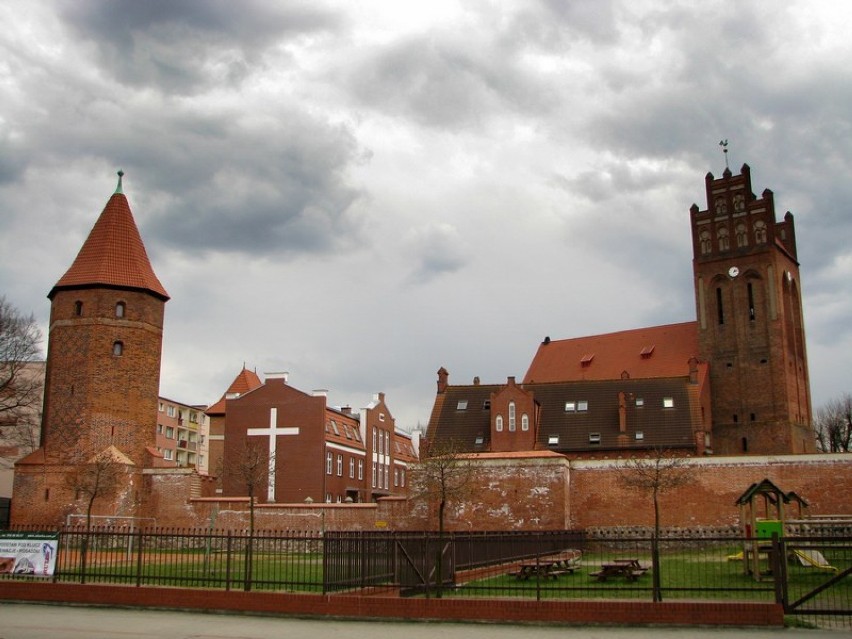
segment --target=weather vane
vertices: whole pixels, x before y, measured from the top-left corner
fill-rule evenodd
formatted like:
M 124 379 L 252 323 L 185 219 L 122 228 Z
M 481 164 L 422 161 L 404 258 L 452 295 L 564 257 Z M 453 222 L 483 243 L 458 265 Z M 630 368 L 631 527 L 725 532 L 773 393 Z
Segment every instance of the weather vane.
M 728 140 L 723 138 L 719 143 L 723 150 L 724 158 L 725 158 L 726 170 L 729 170 L 728 159 Z

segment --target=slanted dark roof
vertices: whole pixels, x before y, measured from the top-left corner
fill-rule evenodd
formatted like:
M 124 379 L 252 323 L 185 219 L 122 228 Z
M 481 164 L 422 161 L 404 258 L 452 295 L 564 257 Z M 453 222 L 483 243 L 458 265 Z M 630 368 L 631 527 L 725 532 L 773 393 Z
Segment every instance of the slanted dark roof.
M 543 384 L 524 384 L 521 388 L 532 393 L 539 407 L 539 416 L 536 447 L 562 453 L 588 453 L 605 450 L 641 450 L 655 448 L 695 448 L 693 429 L 698 394 L 687 376 L 663 378 L 563 382 Z M 448 386 L 438 397 L 429 427 L 428 438 L 431 443 L 454 442 L 465 452 L 482 452 L 490 450 L 490 407 L 486 407 L 486 400 L 501 389 L 503 385 L 471 385 L 467 386 Z M 625 395 L 626 429 L 620 432 L 619 395 L 622 391 Z M 566 410 L 567 402 L 573 402 L 573 410 Z M 670 400 L 671 407 L 663 406 L 666 399 Z M 466 402 L 466 408 L 460 408 L 460 402 Z
M 487 450 L 490 445 L 490 406 L 486 408 L 486 402 L 490 402 L 491 394 L 500 391 L 502 385 L 466 385 L 464 386 L 448 386 L 444 392 L 438 396 L 429 425 L 427 435 L 430 445 L 442 443 L 447 444 L 451 443 L 463 452 L 476 452 Z M 476 445 L 477 437 L 482 437 L 482 444 Z M 461 402 L 465 403 L 465 408 L 459 408 Z
M 612 380 L 523 385 L 525 389 L 532 391 L 536 400 L 540 405 L 540 423 L 537 440 L 537 446 L 567 453 L 620 449 L 677 448 L 691 448 L 695 445 L 688 378 L 672 378 Z M 626 429 L 620 432 L 619 392 L 625 393 Z M 559 437 L 558 444 L 554 446 L 549 443 L 551 436 Z M 574 410 L 566 410 L 566 402 L 574 402 Z M 672 408 L 663 406 L 666 399 L 671 400 Z M 586 402 L 582 411 L 580 402 Z M 641 399 L 641 407 L 635 404 Z
M 149 260 L 127 200 L 123 193 L 116 192 L 109 200 L 71 266 L 55 285 L 47 297 L 52 298 L 58 290 L 102 286 L 147 291 L 164 300 L 168 300 L 169 296 L 155 274 Z

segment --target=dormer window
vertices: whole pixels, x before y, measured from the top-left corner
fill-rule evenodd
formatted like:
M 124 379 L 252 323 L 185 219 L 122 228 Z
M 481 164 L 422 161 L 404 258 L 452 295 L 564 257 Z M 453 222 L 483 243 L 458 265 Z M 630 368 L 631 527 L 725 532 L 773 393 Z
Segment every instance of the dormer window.
M 601 440 L 601 434 L 597 432 L 594 432 L 589 434 L 589 443 L 592 444 L 600 444 Z
M 565 403 L 565 412 L 575 412 L 576 410 L 576 402 L 572 401 L 569 401 Z
M 466 410 L 468 406 L 468 400 L 459 400 L 457 404 L 457 410 Z
M 483 401 L 483 405 L 482 406 L 483 410 L 490 410 L 491 404 L 491 403 L 490 399 L 487 399 Z
M 674 408 L 674 399 L 671 397 L 667 397 L 663 399 L 663 408 Z
M 577 402 L 577 411 L 579 412 L 583 412 L 588 411 L 588 401 L 586 400 L 581 400 Z
M 643 441 L 644 439 L 644 435 L 643 431 L 636 431 L 635 434 L 635 440 L 638 441 Z
M 482 435 L 477 435 L 475 439 L 475 445 L 478 446 L 482 446 L 484 443 L 484 436 Z
M 643 407 L 644 405 L 644 399 L 640 397 L 637 397 L 635 401 L 635 406 L 638 407 Z
M 555 447 L 559 445 L 559 436 L 557 435 L 550 435 L 548 438 L 548 446 L 553 447 Z
M 588 353 L 584 354 L 580 361 L 582 367 L 586 367 L 590 366 L 594 357 L 594 353 Z

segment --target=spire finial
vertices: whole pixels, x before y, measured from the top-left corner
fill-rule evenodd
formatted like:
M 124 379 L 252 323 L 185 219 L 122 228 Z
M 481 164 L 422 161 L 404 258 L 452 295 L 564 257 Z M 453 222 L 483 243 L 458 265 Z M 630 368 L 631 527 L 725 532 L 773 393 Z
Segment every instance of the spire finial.
M 724 139 L 719 142 L 719 146 L 722 147 L 725 160 L 726 170 L 729 170 L 728 157 L 728 140 Z
M 117 186 L 115 192 L 117 194 L 123 194 L 122 177 L 123 179 L 124 171 L 120 169 L 117 173 L 118 177 L 118 181 Z

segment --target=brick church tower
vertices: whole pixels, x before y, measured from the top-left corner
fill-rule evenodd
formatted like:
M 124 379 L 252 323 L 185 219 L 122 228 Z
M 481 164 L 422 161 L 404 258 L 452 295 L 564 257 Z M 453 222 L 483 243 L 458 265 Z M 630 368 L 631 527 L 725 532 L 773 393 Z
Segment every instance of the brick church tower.
M 726 168 L 721 178 L 705 176 L 707 209 L 702 210 L 695 204 L 690 208 L 694 258 L 693 267 L 701 360 L 710 363 L 714 454 L 783 454 L 815 452 L 799 271 L 793 215 L 787 212 L 781 222 L 776 221 L 773 193 L 766 188 L 758 199 L 752 192 L 749 166 L 744 164 L 738 176 Z
M 141 470 L 159 464 L 155 445 L 164 309 L 169 297 L 152 268 L 123 190 L 120 171 L 118 185 L 68 271 L 61 277 L 48 294 L 51 305 L 40 449 L 17 464 L 12 517 L 14 523 L 54 521 L 75 510 L 74 502 L 80 500 L 80 490 L 72 491 L 67 476 L 99 455 L 108 455 L 124 467 L 124 485 L 109 501 L 102 498 L 99 510 L 110 515 L 135 516 L 140 505 Z

